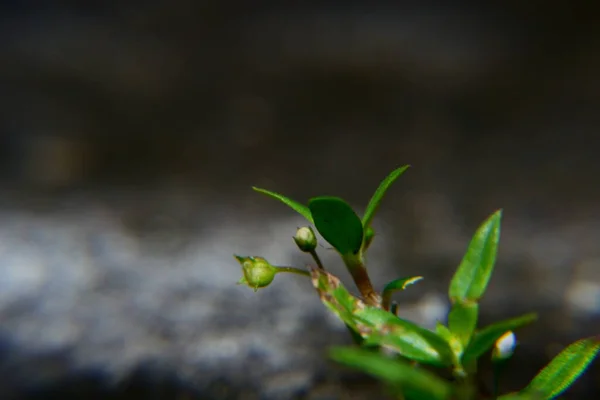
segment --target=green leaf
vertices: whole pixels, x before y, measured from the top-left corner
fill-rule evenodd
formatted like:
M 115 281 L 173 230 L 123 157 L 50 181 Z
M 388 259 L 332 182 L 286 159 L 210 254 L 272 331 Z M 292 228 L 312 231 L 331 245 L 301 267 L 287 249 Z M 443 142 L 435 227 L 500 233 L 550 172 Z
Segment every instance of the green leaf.
M 270 191 L 256 187 L 252 187 L 253 190 L 271 197 L 284 203 L 307 219 L 310 223 L 314 223 L 313 220 L 312 215 L 308 207 L 302 204 L 288 198 L 280 194 Z
M 450 341 L 453 337 L 453 335 L 451 331 L 444 325 L 440 322 L 439 321 L 436 323 L 436 327 L 435 329 L 437 334 L 441 337 L 445 339 L 446 341 Z
M 423 279 L 423 276 L 416 276 L 414 277 L 410 277 L 397 279 L 390 282 L 384 287 L 382 294 L 382 304 L 387 305 L 391 304 L 391 297 L 394 292 L 403 290 L 407 287 Z
M 478 301 L 485 291 L 493 270 L 496 258 L 498 243 L 500 235 L 500 222 L 503 210 L 499 210 L 493 214 L 479 227 L 471 241 L 464 257 L 458 269 L 452 279 L 449 290 L 449 297 L 453 302 L 460 301 Z
M 365 306 L 354 311 L 354 315 L 371 327 L 372 331 L 365 337 L 366 343 L 378 345 L 394 351 L 405 357 L 418 362 L 438 366 L 450 366 L 454 364 L 453 353 L 445 339 L 435 333 L 412 322 L 398 317 L 390 312 L 375 307 Z
M 394 386 L 399 386 L 407 398 L 427 400 L 445 400 L 449 398 L 451 393 L 451 388 L 450 384 L 428 371 L 415 368 L 409 364 L 400 360 L 394 360 L 382 354 L 358 348 L 342 348 L 338 347 L 330 350 L 330 355 L 333 360 L 350 367 L 356 368 L 385 382 Z
M 537 319 L 537 315 L 534 313 L 530 313 L 522 316 L 492 324 L 476 332 L 473 336 L 463 355 L 463 363 L 477 359 L 492 347 L 501 336 L 508 331 L 514 331 L 514 330 L 529 324 Z
M 441 322 L 437 321 L 435 329 L 436 333 L 447 342 L 454 356 L 453 363 L 456 367 L 454 371 L 458 373 L 464 374 L 464 369 L 461 363 L 461 357 L 464 350 L 464 346 L 456 336 L 456 335 L 451 332 L 448 327 L 444 326 Z
M 363 240 L 363 229 L 362 224 L 359 218 L 350 206 L 343 200 L 337 197 L 324 196 L 314 198 L 309 201 L 309 208 L 316 228 L 326 241 L 330 244 L 342 255 L 357 254 L 361 247 Z
M 542 398 L 539 394 L 531 393 L 510 393 L 498 397 L 497 399 L 500 400 L 543 400 L 543 396 Z
M 329 309 L 341 319 L 348 327 L 356 332 L 363 337 L 365 332 L 360 331 L 365 327 L 357 325 L 355 318 L 353 314 L 359 307 L 364 307 L 364 303 L 359 299 L 348 292 L 338 278 L 316 267 L 309 267 L 312 283 L 319 295 L 321 300 L 325 305 Z
M 423 279 L 423 276 L 413 276 L 415 277 L 400 278 L 392 281 L 387 284 L 384 288 L 383 292 L 392 292 L 396 291 L 403 290 L 407 287 Z
M 440 366 L 449 366 L 453 364 L 452 353 L 447 342 L 436 334 L 409 321 L 404 320 L 389 312 L 379 308 L 366 305 L 363 301 L 350 294 L 337 278 L 325 271 L 315 267 L 310 267 L 310 271 L 313 285 L 317 290 L 322 302 L 348 326 L 365 339 L 364 345 L 379 345 L 393 350 L 403 356 L 422 363 Z
M 366 208 L 364 215 L 362 219 L 362 224 L 365 229 L 370 226 L 375 213 L 377 210 L 387 190 L 397 178 L 411 166 L 405 165 L 393 171 L 382 181 L 370 200 Z
M 595 337 L 580 340 L 570 345 L 560 353 L 541 371 L 537 375 L 524 390 L 525 393 L 533 392 L 541 393 L 544 399 L 552 399 L 558 396 L 568 388 L 584 373 L 586 369 L 596 356 L 600 350 L 600 335 Z
M 476 328 L 478 317 L 478 304 L 474 302 L 469 302 L 465 303 L 461 302 L 457 302 L 453 304 L 448 317 L 448 326 L 450 330 L 460 341 L 465 348 L 469 343 Z

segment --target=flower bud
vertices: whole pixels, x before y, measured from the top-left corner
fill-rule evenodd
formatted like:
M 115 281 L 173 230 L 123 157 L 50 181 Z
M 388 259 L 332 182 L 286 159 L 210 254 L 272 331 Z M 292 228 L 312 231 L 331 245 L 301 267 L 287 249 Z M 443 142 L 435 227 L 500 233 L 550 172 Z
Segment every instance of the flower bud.
M 242 267 L 243 276 L 237 284 L 244 284 L 252 288 L 255 292 L 260 288 L 268 286 L 273 280 L 277 272 L 276 267 L 272 266 L 268 261 L 261 257 L 243 257 L 235 255 L 234 257 L 238 260 Z
M 514 334 L 512 331 L 508 331 L 500 337 L 496 342 L 494 348 L 492 352 L 492 361 L 498 361 L 510 358 L 512 355 L 516 346 L 516 339 Z
M 295 237 L 294 235 L 294 240 L 297 245 L 301 251 L 306 252 L 311 252 L 315 250 L 317 245 L 317 240 L 313 230 L 309 227 L 302 227 L 297 230 Z
M 375 235 L 373 228 L 369 227 L 368 227 L 365 233 L 365 235 L 364 242 L 365 240 L 364 250 L 368 249 Z

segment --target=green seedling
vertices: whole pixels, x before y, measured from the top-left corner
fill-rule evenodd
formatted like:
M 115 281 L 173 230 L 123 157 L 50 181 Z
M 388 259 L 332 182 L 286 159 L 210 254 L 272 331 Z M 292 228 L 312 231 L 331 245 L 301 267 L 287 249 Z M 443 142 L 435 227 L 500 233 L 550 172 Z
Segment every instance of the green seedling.
M 284 272 L 307 276 L 324 306 L 340 319 L 348 328 L 355 343 L 355 347 L 333 348 L 330 353 L 331 358 L 339 363 L 361 370 L 385 382 L 393 395 L 402 400 L 472 400 L 487 399 L 510 400 L 548 400 L 558 397 L 581 376 L 600 351 L 600 336 L 580 340 L 569 346 L 557 356 L 521 391 L 502 394 L 498 394 L 498 378 L 516 348 L 514 332 L 535 321 L 538 317 L 532 313 L 482 327 L 478 327 L 479 303 L 489 284 L 496 260 L 500 235 L 502 210 L 496 211 L 479 226 L 468 246 L 465 254 L 449 284 L 448 294 L 451 305 L 446 325 L 439 320 L 434 331 L 397 316 L 398 304 L 392 300 L 394 294 L 421 280 L 421 276 L 395 279 L 378 291 L 371 282 L 364 256 L 375 237 L 371 224 L 387 190 L 408 169 L 408 165 L 393 170 L 380 184 L 360 217 L 347 202 L 338 197 L 326 196 L 310 198 L 305 205 L 272 191 L 254 187 L 254 190 L 282 202 L 304 217 L 311 226 L 298 228 L 292 240 L 302 252 L 310 254 L 316 265 L 305 269 L 286 266 L 273 266 L 265 258 L 235 256 L 242 268 L 242 279 L 237 283 L 246 285 L 256 291 L 271 284 L 276 274 Z M 361 295 L 355 295 L 343 286 L 338 278 L 326 270 L 317 253 L 317 239 L 312 226 L 339 255 Z M 478 368 L 478 361 L 489 352 L 495 372 L 492 388 L 482 389 Z

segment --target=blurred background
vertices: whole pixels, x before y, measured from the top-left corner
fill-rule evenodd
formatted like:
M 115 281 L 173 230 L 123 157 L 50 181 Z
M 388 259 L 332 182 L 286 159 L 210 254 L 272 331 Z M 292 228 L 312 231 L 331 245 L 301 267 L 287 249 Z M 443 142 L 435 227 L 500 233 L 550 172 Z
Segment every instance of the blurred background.
M 385 390 L 370 379 L 326 361 L 327 347 L 351 342 L 344 327 L 327 313 L 304 278 L 279 275 L 273 285 L 259 292 L 235 285 L 242 272 L 231 254 L 264 256 L 275 264 L 302 266 L 310 261 L 296 250 L 291 237 L 304 221 L 282 205 L 251 191 L 255 184 L 303 201 L 315 195 L 339 195 L 361 210 L 386 173 L 403 164 L 413 165 L 389 192 L 375 220 L 377 235 L 368 260 L 377 287 L 399 276 L 423 275 L 426 279 L 400 296 L 402 315 L 430 326 L 447 311 L 447 285 L 477 225 L 498 208 L 504 209 L 501 245 L 496 271 L 483 302 L 481 324 L 538 310 L 540 321 L 518 332 L 519 348 L 502 384 L 505 391 L 519 389 L 564 346 L 581 337 L 600 334 L 600 117 L 600 19 L 591 2 L 508 1 L 496 4 L 371 1 L 153 1 L 141 2 L 5 1 L 0 4 L 0 369 L 0 399 L 364 399 L 385 397 Z M 564 398 L 590 399 L 600 393 L 600 366 L 598 361 Z M 332 251 L 322 248 L 321 254 L 332 270 L 351 283 Z

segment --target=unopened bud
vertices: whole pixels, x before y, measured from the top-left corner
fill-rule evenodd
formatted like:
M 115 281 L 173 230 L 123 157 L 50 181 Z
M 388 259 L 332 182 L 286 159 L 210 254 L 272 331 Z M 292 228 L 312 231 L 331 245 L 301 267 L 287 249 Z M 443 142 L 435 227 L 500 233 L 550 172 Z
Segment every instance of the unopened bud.
M 244 284 L 252 288 L 255 292 L 260 288 L 268 286 L 273 280 L 277 272 L 276 267 L 272 266 L 268 261 L 261 257 L 243 257 L 235 255 L 234 257 L 238 260 L 242 267 L 243 276 L 237 284 Z
M 508 331 L 504 334 L 496 341 L 495 346 L 492 352 L 492 361 L 498 361 L 503 360 L 511 357 L 514 351 L 516 345 L 516 341 L 514 333 L 512 331 Z
M 301 251 L 306 252 L 311 252 L 315 250 L 317 245 L 317 240 L 313 230 L 309 227 L 302 227 L 297 230 L 295 237 L 294 235 L 294 240 L 297 245 Z
M 368 249 L 368 248 L 372 242 L 373 239 L 375 235 L 373 228 L 369 227 L 368 227 L 365 233 L 365 235 L 364 242 L 365 240 L 364 250 Z

